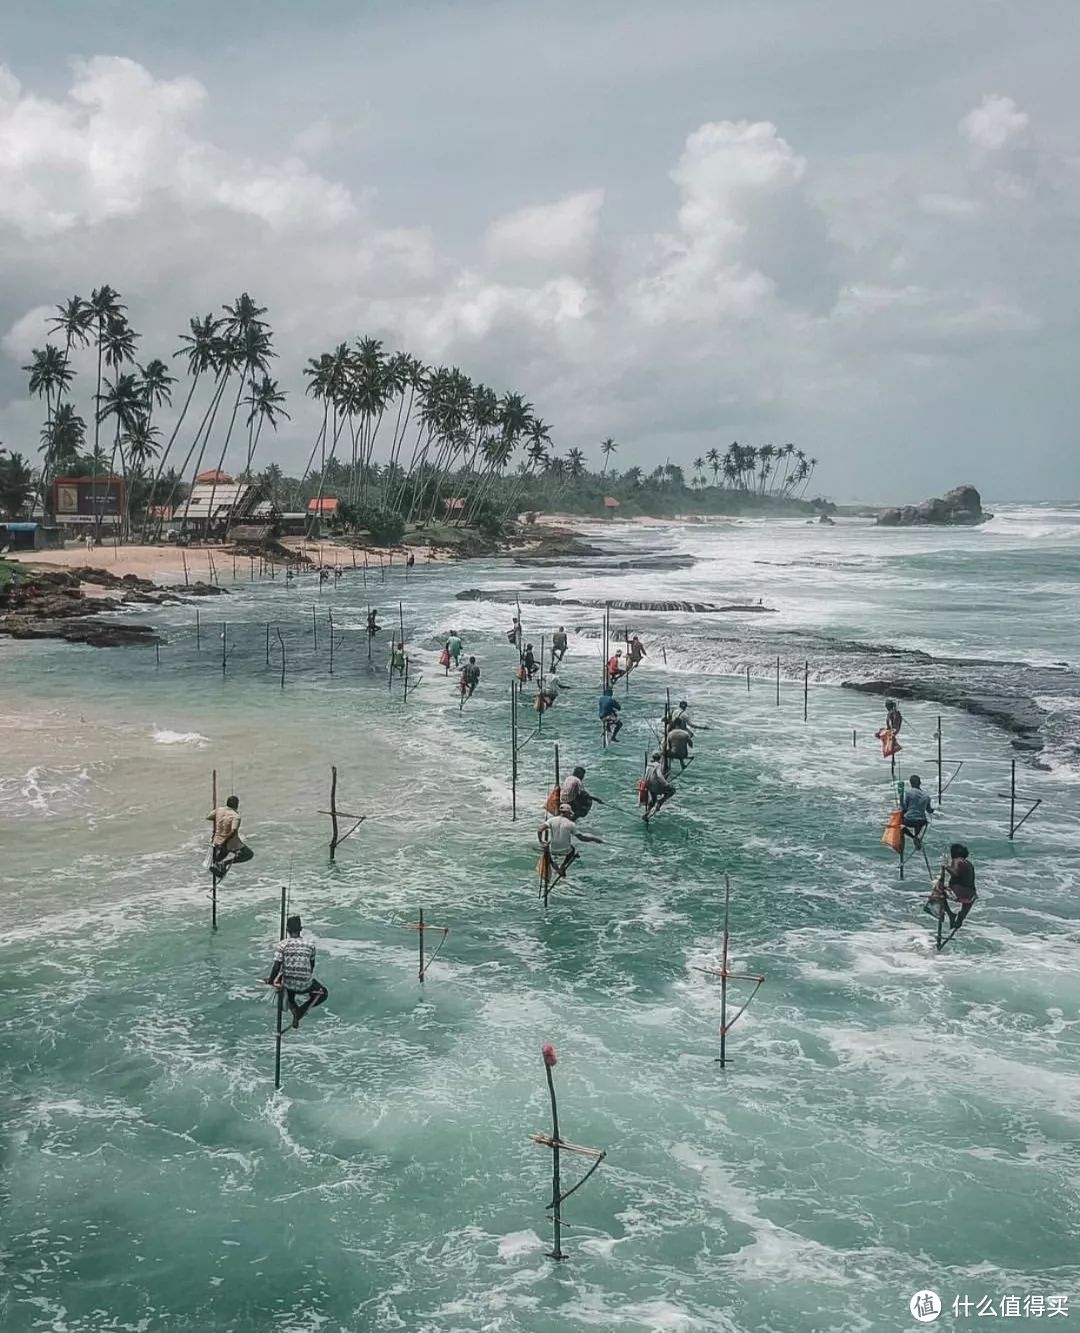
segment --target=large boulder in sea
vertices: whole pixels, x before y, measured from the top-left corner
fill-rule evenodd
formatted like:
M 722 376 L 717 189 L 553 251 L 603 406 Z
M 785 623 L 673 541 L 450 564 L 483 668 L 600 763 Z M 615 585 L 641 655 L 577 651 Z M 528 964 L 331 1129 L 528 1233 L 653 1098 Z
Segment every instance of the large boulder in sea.
M 973 485 L 963 485 L 950 491 L 942 497 L 928 499 L 917 505 L 911 505 L 883 510 L 877 517 L 877 526 L 973 526 L 989 520 L 993 515 L 982 509 L 980 493 Z

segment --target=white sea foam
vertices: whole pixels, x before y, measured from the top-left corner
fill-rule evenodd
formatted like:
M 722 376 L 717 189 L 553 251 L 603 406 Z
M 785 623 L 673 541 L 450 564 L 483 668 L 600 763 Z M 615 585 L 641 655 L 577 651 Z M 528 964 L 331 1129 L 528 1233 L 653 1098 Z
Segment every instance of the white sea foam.
M 181 732 L 168 729 L 155 728 L 152 734 L 152 739 L 156 744 L 167 745 L 195 745 L 199 748 L 204 748 L 209 742 L 209 738 L 197 732 Z

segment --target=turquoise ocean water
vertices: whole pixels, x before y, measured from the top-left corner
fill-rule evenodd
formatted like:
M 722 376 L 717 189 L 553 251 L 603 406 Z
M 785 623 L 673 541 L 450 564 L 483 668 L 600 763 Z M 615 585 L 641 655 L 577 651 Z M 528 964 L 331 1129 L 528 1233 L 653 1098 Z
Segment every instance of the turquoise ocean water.
M 246 584 L 203 606 L 200 652 L 190 604 L 146 613 L 168 638 L 160 653 L 0 643 L 0 892 L 4 917 L 0 1326 L 7 1333 L 128 1331 L 538 1333 L 577 1329 L 794 1333 L 915 1328 L 907 1302 L 922 1287 L 952 1298 L 1069 1294 L 1080 1318 L 1078 867 L 1080 509 L 1003 507 L 989 526 L 972 532 L 882 532 L 861 524 L 741 523 L 596 532 L 621 560 L 664 549 L 696 557 L 688 570 L 530 568 L 480 561 L 340 581 Z M 934 858 L 956 837 L 973 849 L 981 896 L 969 923 L 940 957 L 920 905 L 927 871 L 909 860 L 905 882 L 879 840 L 893 788 L 874 741 L 881 699 L 838 687 L 880 677 L 883 659 L 895 673 L 1045 710 L 1039 767 L 1021 752 L 1020 788 L 1045 802 L 1012 844 L 1007 840 L 1010 734 L 990 721 L 930 699 L 907 703 L 902 767 L 935 783 L 936 717 L 942 715 L 947 776 L 963 761 L 928 842 Z M 642 632 L 650 654 L 624 701 L 624 743 L 604 753 L 594 712 L 600 671 L 600 609 L 522 605 L 529 639 L 571 628 L 566 694 L 522 752 L 518 822 L 511 821 L 509 606 L 454 598 L 461 589 L 514 591 L 529 582 L 579 600 L 765 601 L 777 615 L 613 614 Z M 544 914 L 535 894 L 535 830 L 557 743 L 609 805 L 588 821 L 606 843 L 589 848 Z M 273 1092 L 273 1004 L 264 986 L 283 883 L 317 943 L 330 1002 L 284 1042 L 284 1088 Z M 668 688 L 709 725 L 673 806 L 647 830 L 634 815 L 635 782 Z M 547 1260 L 550 1155 L 528 1139 L 549 1125 L 540 1046 L 555 1043 L 563 1135 L 610 1155 L 568 1207 L 567 1264 Z M 202 865 L 213 767 L 223 792 L 236 789 L 255 860 L 224 881 L 215 935 Z M 733 966 L 769 978 L 731 1035 L 732 1066 L 717 1068 L 718 986 L 696 967 L 718 966 L 724 874 L 733 882 Z M 383 648 L 369 669 L 363 625 L 368 601 L 392 624 L 400 597 L 418 687 L 407 703 L 386 688 Z M 441 636 L 453 626 L 482 662 L 483 685 L 463 713 L 435 661 Z M 420 909 L 452 933 L 421 989 L 409 923 Z M 339 766 L 339 802 L 368 820 L 327 864 L 330 764 Z M 264 659 L 267 621 L 289 644 L 286 689 Z M 226 618 L 232 655 L 222 678 L 218 622 Z M 802 722 L 803 661 L 810 662 L 809 720 Z M 328 673 L 328 610 L 340 638 Z M 780 708 L 769 672 L 783 658 Z

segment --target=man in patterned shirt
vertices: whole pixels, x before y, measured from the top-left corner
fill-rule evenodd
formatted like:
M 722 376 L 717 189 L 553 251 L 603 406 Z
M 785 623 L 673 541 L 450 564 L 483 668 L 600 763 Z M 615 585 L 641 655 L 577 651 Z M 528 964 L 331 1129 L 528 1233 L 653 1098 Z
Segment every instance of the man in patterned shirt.
M 289 918 L 286 924 L 287 936 L 276 946 L 271 972 L 265 983 L 284 990 L 292 1018 L 292 1026 L 295 1030 L 309 1010 L 325 1002 L 329 992 L 314 976 L 316 951 L 313 943 L 301 939 L 302 923 L 298 914 Z M 297 996 L 307 996 L 302 1004 L 297 1004 Z

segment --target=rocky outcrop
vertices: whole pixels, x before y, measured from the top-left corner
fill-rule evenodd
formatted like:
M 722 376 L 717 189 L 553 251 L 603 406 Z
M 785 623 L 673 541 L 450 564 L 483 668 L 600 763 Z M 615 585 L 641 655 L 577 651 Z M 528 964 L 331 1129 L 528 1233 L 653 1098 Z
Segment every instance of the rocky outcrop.
M 201 582 L 181 588 L 158 589 L 154 583 L 131 574 L 120 576 L 90 566 L 67 569 L 19 569 L 19 576 L 6 583 L 0 592 L 0 635 L 18 639 L 57 639 L 99 647 L 116 647 L 163 642 L 150 626 L 103 618 L 104 613 L 118 611 L 129 605 L 176 603 L 194 597 L 217 595 L 228 590 Z M 123 594 L 119 598 L 110 596 L 86 596 L 81 587 L 86 584 Z
M 616 559 L 597 556 L 589 559 L 589 569 L 595 572 L 606 572 L 615 570 L 672 571 L 692 568 L 696 562 L 694 556 L 679 554 L 665 554 L 622 559 Z M 519 566 L 565 566 L 574 567 L 582 562 L 573 558 L 552 558 L 546 556 L 516 557 L 514 563 Z
M 561 598 L 553 596 L 535 595 L 522 596 L 519 592 L 502 589 L 486 590 L 472 588 L 456 593 L 456 600 L 485 601 L 508 605 L 523 604 L 540 607 L 569 606 L 641 612 L 689 612 L 701 614 L 746 613 L 773 613 L 776 609 L 757 604 L 718 604 L 682 601 L 610 600 Z
M 963 485 L 948 492 L 944 497 L 927 499 L 920 504 L 887 509 L 878 514 L 877 521 L 878 526 L 974 526 L 988 520 L 994 516 L 982 509 L 980 493 L 973 485 Z

